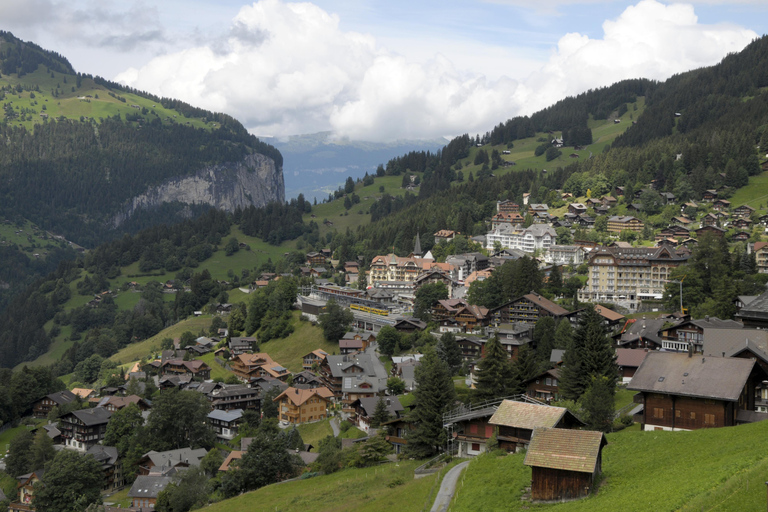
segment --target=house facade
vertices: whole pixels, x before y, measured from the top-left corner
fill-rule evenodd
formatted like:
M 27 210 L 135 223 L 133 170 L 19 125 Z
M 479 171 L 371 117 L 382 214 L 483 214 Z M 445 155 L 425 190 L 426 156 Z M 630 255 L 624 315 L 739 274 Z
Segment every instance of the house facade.
M 649 352 L 629 384 L 628 389 L 637 391 L 634 402 L 643 405 L 643 410 L 638 417 L 642 430 L 648 431 L 661 430 L 692 430 L 736 425 L 742 412 L 755 412 L 756 388 L 768 375 L 754 360 L 749 359 Z
M 278 416 L 281 422 L 291 424 L 298 424 L 309 422 L 322 420 L 327 417 L 327 408 L 330 403 L 333 393 L 326 387 L 307 389 L 301 389 L 290 387 L 273 399 L 278 405 Z

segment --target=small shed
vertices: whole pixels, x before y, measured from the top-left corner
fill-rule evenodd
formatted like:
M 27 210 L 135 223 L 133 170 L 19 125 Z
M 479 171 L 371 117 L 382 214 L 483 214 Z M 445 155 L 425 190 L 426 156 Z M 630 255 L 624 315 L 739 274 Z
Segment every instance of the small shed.
M 524 463 L 532 468 L 532 477 L 531 496 L 534 501 L 564 501 L 585 497 L 592 491 L 596 478 L 601 473 L 601 463 L 602 449 L 607 443 L 604 433 L 596 431 L 573 430 L 541 427 L 534 430 Z

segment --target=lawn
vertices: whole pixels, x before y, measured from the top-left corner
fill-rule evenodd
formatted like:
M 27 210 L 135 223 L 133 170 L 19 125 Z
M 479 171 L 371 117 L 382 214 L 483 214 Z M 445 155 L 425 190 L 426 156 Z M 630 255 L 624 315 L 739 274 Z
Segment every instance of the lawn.
M 0 455 L 4 456 L 7 452 L 11 440 L 24 430 L 27 429 L 31 430 L 34 427 L 28 427 L 23 424 L 17 427 L 11 428 L 0 433 Z M 40 423 L 45 420 L 36 420 L 36 423 Z
M 363 431 L 356 427 L 352 426 L 346 431 L 341 433 L 339 437 L 343 439 L 360 439 L 368 436 L 364 431 Z
M 211 368 L 211 379 L 215 379 L 220 378 L 225 380 L 229 377 L 235 374 L 225 369 L 221 366 L 215 361 L 215 356 L 213 352 L 208 353 L 196 358 L 203 361 Z
M 260 351 L 265 352 L 276 362 L 287 368 L 294 373 L 302 371 L 303 367 L 303 356 L 312 351 L 319 348 L 330 354 L 338 353 L 338 343 L 329 342 L 324 339 L 321 329 L 307 321 L 299 321 L 300 311 L 293 311 L 293 323 L 295 331 L 285 339 L 276 339 L 260 344 Z
M 110 360 L 120 363 L 125 363 L 139 360 L 143 357 L 151 354 L 159 352 L 162 340 L 167 337 L 172 338 L 179 338 L 183 332 L 188 331 L 197 334 L 202 330 L 208 330 L 212 319 L 211 315 L 203 315 L 199 317 L 191 317 L 163 330 L 156 335 L 146 340 L 131 344 L 121 350 L 116 354 L 110 357 Z
M 615 410 L 617 411 L 630 404 L 633 402 L 633 398 L 636 393 L 636 391 L 629 390 L 622 386 L 618 386 L 615 396 Z
M 764 172 L 758 175 L 750 177 L 748 185 L 737 190 L 729 200 L 733 208 L 746 204 L 760 210 L 764 209 L 768 203 L 768 172 Z
M 432 475 L 416 480 L 412 471 L 422 462 L 416 461 L 401 461 L 372 468 L 360 469 L 346 469 L 330 475 L 273 485 L 212 505 L 205 510 L 209 512 L 249 512 L 253 510 L 284 512 L 301 510 L 303 512 L 378 512 L 388 510 L 396 510 L 400 512 L 415 512 L 423 510 L 427 501 L 434 499 L 433 486 L 437 477 Z
M 759 510 L 765 507 L 765 476 L 768 465 L 766 450 L 768 446 L 768 423 L 762 422 L 743 426 L 687 432 L 643 432 L 627 429 L 607 436 L 609 445 L 603 451 L 604 479 L 598 492 L 587 499 L 559 504 L 532 506 L 519 500 L 523 488 L 530 485 L 530 469 L 523 465 L 524 453 L 498 458 L 488 456 L 475 459 L 466 470 L 451 510 L 460 511 L 489 510 L 521 510 L 525 509 L 563 511 L 624 511 L 711 510 L 726 511 Z M 504 482 L 493 480 L 497 474 Z
M 326 419 L 321 421 L 310 423 L 304 423 L 297 426 L 297 428 L 305 444 L 312 444 L 314 448 L 312 451 L 317 452 L 319 441 L 328 436 L 334 434 L 330 425 L 330 419 Z

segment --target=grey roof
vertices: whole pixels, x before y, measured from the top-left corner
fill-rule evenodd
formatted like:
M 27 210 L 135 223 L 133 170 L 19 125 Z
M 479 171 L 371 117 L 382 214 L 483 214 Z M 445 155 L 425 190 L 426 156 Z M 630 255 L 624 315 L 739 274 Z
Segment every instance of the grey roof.
M 59 405 L 63 405 L 71 402 L 76 399 L 76 395 L 70 391 L 65 390 L 47 395 L 46 399 L 47 398 L 54 401 Z
M 565 350 L 559 349 L 552 349 L 550 360 L 551 363 L 559 363 L 563 361 L 563 357 L 565 352 Z
M 374 414 L 378 401 L 379 397 L 366 397 L 359 399 L 360 404 L 367 416 L 372 417 Z M 399 412 L 403 411 L 404 409 L 396 395 L 392 397 L 385 397 L 385 403 L 389 402 L 387 406 L 387 410 L 391 417 L 397 417 Z
M 143 455 L 150 459 L 155 466 L 172 465 L 181 462 L 187 463 L 195 466 L 199 465 L 201 459 L 206 455 L 207 451 L 203 448 L 196 449 L 186 448 L 177 449 L 161 452 L 151 451 Z
M 656 318 L 646 319 L 638 319 L 633 323 L 618 337 L 620 346 L 630 342 L 642 339 L 643 340 L 651 341 L 658 345 L 662 345 L 662 340 L 659 333 L 664 324 L 670 320 L 666 319 Z
M 627 389 L 666 394 L 710 398 L 734 402 L 738 400 L 756 362 L 750 359 L 703 356 L 698 355 L 691 357 L 684 353 L 649 352 L 645 359 L 636 372 Z
M 756 355 L 768 363 L 768 331 L 755 329 L 719 329 L 715 330 L 704 330 L 703 345 L 702 349 L 705 356 L 724 356 L 729 357 L 737 354 L 746 349 L 750 350 Z
M 118 452 L 116 447 L 106 446 L 96 444 L 88 449 L 86 453 L 92 455 L 101 465 L 114 465 L 118 458 Z
M 108 423 L 110 417 L 113 413 L 102 407 L 95 407 L 97 408 L 71 411 L 74 416 L 75 416 L 87 426 L 89 426 Z
M 168 484 L 172 483 L 172 478 L 168 476 L 138 476 L 128 493 L 128 497 L 133 498 L 157 498 L 160 492 L 164 490 Z
M 230 423 L 231 422 L 239 420 L 243 414 L 243 409 L 235 409 L 228 411 L 218 410 L 214 410 L 210 412 L 207 416 L 209 419 L 213 419 Z
M 764 320 L 768 319 L 768 292 L 764 292 L 739 310 L 736 316 L 739 317 L 746 317 L 760 319 Z

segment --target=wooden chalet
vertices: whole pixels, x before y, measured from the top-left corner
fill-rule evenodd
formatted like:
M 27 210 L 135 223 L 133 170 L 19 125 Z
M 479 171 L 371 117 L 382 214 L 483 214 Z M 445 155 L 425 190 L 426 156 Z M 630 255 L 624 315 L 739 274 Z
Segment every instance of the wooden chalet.
M 112 413 L 103 407 L 92 408 L 94 409 L 75 410 L 63 416 L 59 420 L 59 430 L 66 446 L 83 452 L 88 450 L 92 446 L 100 442 L 104 437 L 107 425 Z
M 724 199 L 718 199 L 714 201 L 713 202 L 713 207 L 712 205 L 713 210 L 720 212 L 721 211 L 726 211 L 730 208 L 731 202 Z
M 635 403 L 643 404 L 643 411 L 637 415 L 642 430 L 693 430 L 737 425 L 741 417 L 750 416 L 755 412 L 756 388 L 764 380 L 768 379 L 768 373 L 752 359 L 735 358 L 650 352 L 638 369 L 627 389 L 638 391 L 634 399 Z
M 253 354 L 242 354 L 233 359 L 231 363 L 232 372 L 240 378 L 247 382 L 254 378 L 266 376 L 282 380 L 286 380 L 291 373 L 286 369 L 271 359 L 269 355 L 265 353 L 257 353 Z
M 272 400 L 278 404 L 278 414 L 280 421 L 292 424 L 298 424 L 326 419 L 327 414 L 327 408 L 330 403 L 334 393 L 325 387 L 306 389 L 301 389 L 290 387 Z
M 717 237 L 724 237 L 726 230 L 722 228 L 718 227 L 714 225 L 707 225 L 695 230 L 697 238 L 700 238 L 706 234 L 709 233 Z
M 619 233 L 622 231 L 627 230 L 637 232 L 642 232 L 644 228 L 643 222 L 639 219 L 633 216 L 612 216 L 608 218 L 608 225 L 607 229 L 609 233 Z
M 616 362 L 618 366 L 619 376 L 620 379 L 623 384 L 628 384 L 631 380 L 642 362 L 648 353 L 648 349 L 636 349 L 618 348 L 616 351 L 617 357 Z
M 554 400 L 556 401 L 560 399 L 559 388 L 560 372 L 560 368 L 546 370 L 546 371 L 522 383 L 526 391 L 525 392 L 529 397 L 548 402 Z
M 731 236 L 731 241 L 734 242 L 747 242 L 751 236 L 751 233 L 745 231 L 741 231 L 736 233 Z
M 86 453 L 90 455 L 99 463 L 102 469 L 103 478 L 102 485 L 102 492 L 111 493 L 123 488 L 126 484 L 125 477 L 123 471 L 123 466 L 116 447 L 104 446 L 98 444 L 91 447 Z
M 510 452 L 515 452 L 525 447 L 530 443 L 534 428 L 542 427 L 569 429 L 583 427 L 584 423 L 578 418 L 565 408 L 508 400 L 504 400 L 490 419 L 488 423 L 497 428 L 497 437 L 500 448 Z
M 366 397 L 355 400 L 350 406 L 355 412 L 351 419 L 356 426 L 364 432 L 368 432 L 371 427 L 371 421 L 374 415 L 378 403 L 379 397 Z M 397 396 L 391 397 L 384 397 L 386 408 L 389 415 L 389 420 L 400 418 L 404 410 Z
M 261 387 L 249 387 L 242 385 L 228 385 L 222 388 L 218 389 L 211 392 L 208 397 L 212 402 L 212 407 L 217 410 L 224 410 L 222 411 L 253 409 L 259 411 L 261 406 Z
M 202 380 L 206 380 L 210 378 L 210 368 L 204 361 L 196 360 L 171 359 L 163 362 L 161 368 L 164 375 L 190 375 L 194 378 Z
M 524 464 L 532 468 L 531 497 L 533 501 L 564 501 L 587 497 L 593 489 L 602 466 L 602 448 L 608 444 L 602 432 L 539 427 L 534 429 L 533 436 L 527 451 Z
M 679 242 L 686 239 L 690 237 L 690 231 L 682 226 L 676 225 L 672 225 L 668 227 L 661 230 L 655 237 L 656 241 L 672 239 Z
M 321 378 L 310 371 L 305 370 L 294 375 L 292 382 L 293 386 L 302 389 L 307 389 L 321 387 L 326 385 Z
M 399 332 L 409 334 L 415 332 L 420 332 L 427 328 L 427 323 L 421 320 L 413 318 L 403 318 L 395 322 L 394 328 Z
M 473 332 L 488 325 L 489 317 L 489 310 L 483 307 L 469 304 L 463 300 L 459 299 L 449 299 L 445 300 L 441 300 L 434 306 L 432 314 L 434 320 L 440 323 L 444 322 L 455 323 L 459 328 L 465 332 Z
M 67 390 L 49 394 L 33 403 L 33 416 L 36 418 L 47 418 L 48 415 L 54 407 L 60 407 L 70 403 L 77 399 L 77 395 Z
M 317 364 L 318 366 L 323 363 L 321 362 L 329 355 L 321 349 L 317 349 L 303 356 L 302 361 L 302 365 L 304 370 L 312 370 L 313 365 Z
M 494 309 L 490 310 L 490 314 L 492 323 L 497 326 L 501 324 L 517 323 L 534 324 L 543 316 L 551 316 L 557 319 L 561 318 L 569 314 L 569 311 L 554 303 L 536 292 L 535 292 L 518 297 L 507 303 Z

